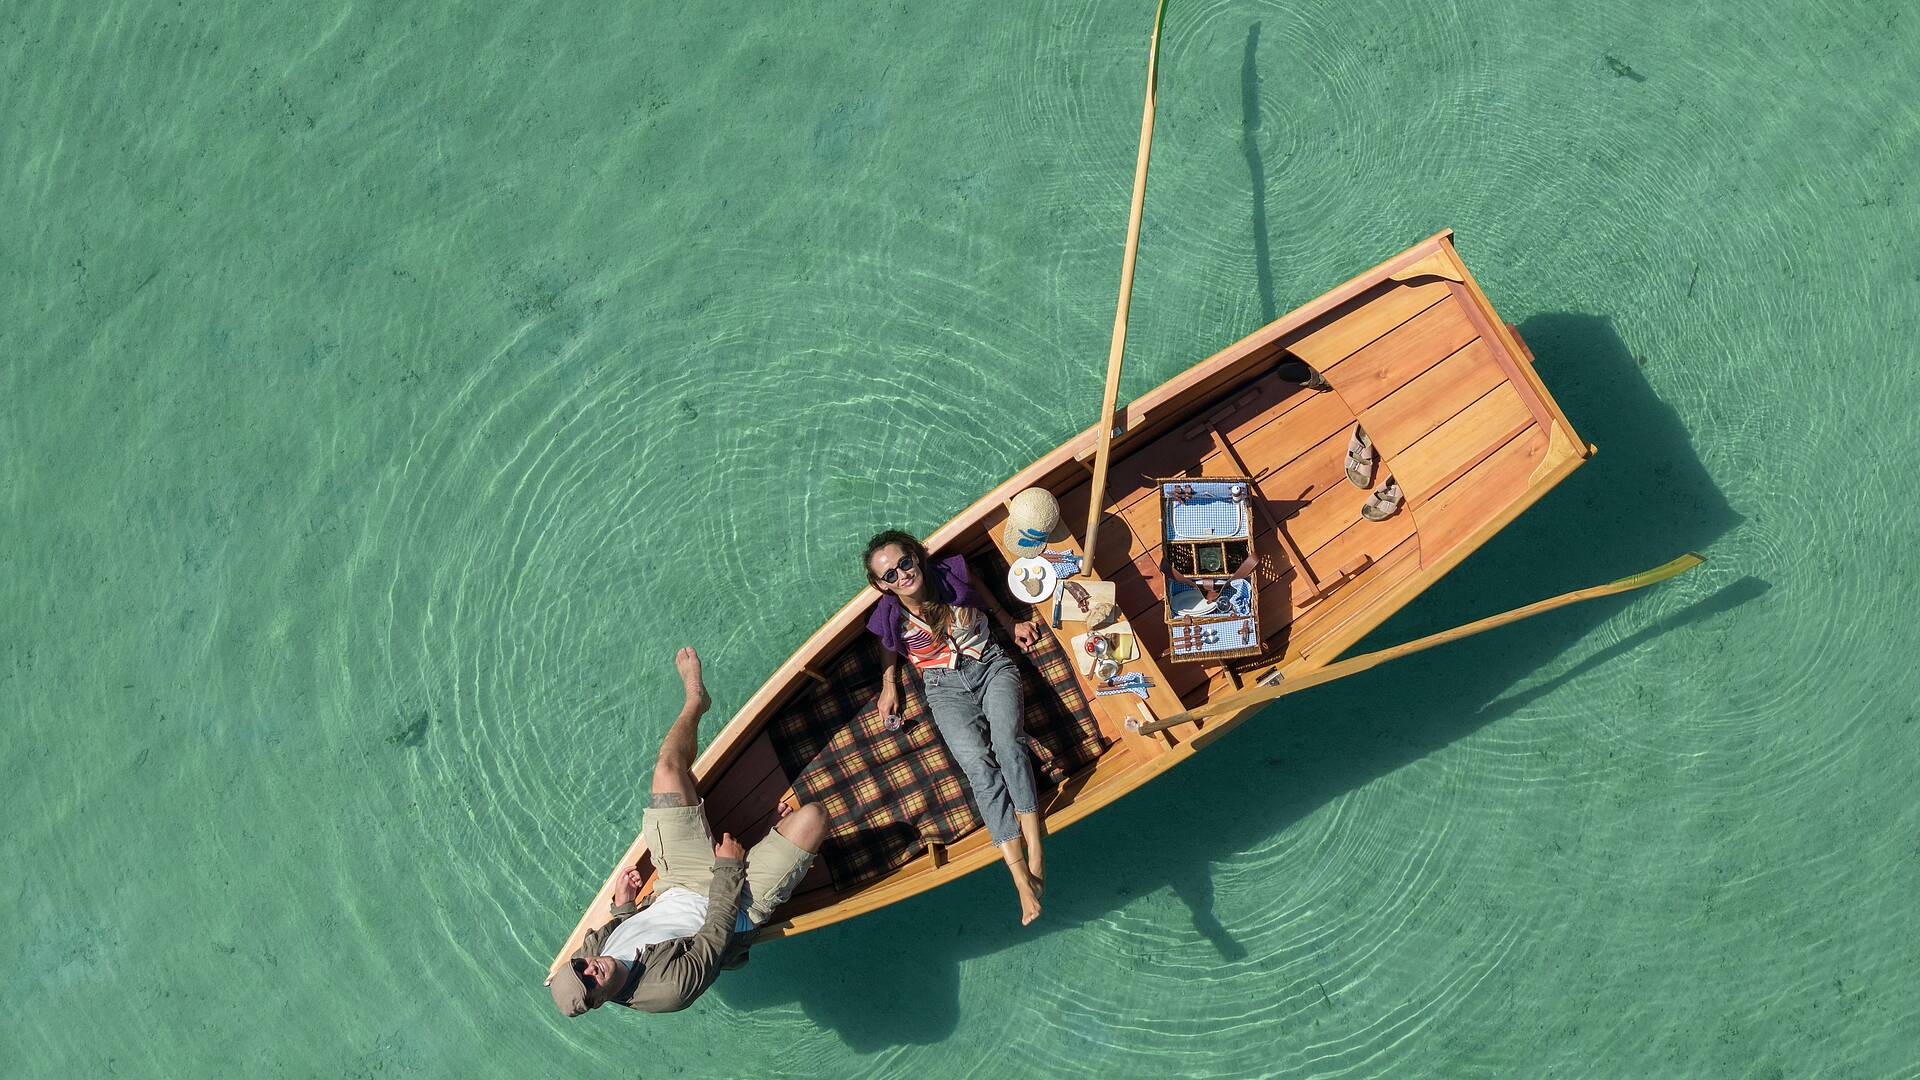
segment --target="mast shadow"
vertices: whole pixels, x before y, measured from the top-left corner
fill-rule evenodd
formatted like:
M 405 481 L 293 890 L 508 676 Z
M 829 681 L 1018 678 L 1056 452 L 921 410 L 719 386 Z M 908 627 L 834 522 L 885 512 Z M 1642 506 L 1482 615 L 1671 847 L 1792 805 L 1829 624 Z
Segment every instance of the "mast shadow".
M 1768 583 L 1750 575 L 1655 621 L 1543 684 L 1516 691 L 1516 683 L 1585 640 L 1590 632 L 1633 602 L 1632 594 L 1562 608 L 1527 621 L 1526 632 L 1493 631 L 1277 702 L 1185 765 L 1049 841 L 1046 911 L 1033 928 L 1018 927 L 1015 894 L 997 866 L 860 918 L 756 950 L 751 965 L 720 980 L 714 990 L 730 1007 L 744 1011 L 795 1005 L 858 1053 L 940 1041 L 955 1031 L 960 1017 L 961 965 L 1115 914 L 1135 897 L 1167 890 L 1187 903 L 1195 937 L 1211 942 L 1225 963 L 1245 957 L 1247 949 L 1213 912 L 1213 864 L 1262 845 L 1330 802 L 1515 712 L 1542 696 L 1673 630 L 1732 612 L 1767 593 Z M 1741 521 L 1702 465 L 1676 412 L 1657 398 L 1607 317 L 1548 312 L 1520 324 L 1547 382 L 1579 430 L 1601 453 L 1359 646 L 1357 652 L 1393 644 L 1548 596 L 1642 571 L 1687 550 L 1704 551 Z M 1017 982 L 996 992 L 1018 998 Z
M 1269 242 L 1264 162 L 1259 145 L 1260 111 L 1259 85 L 1260 79 L 1256 62 L 1261 23 L 1255 20 L 1249 27 L 1243 58 L 1242 81 L 1242 144 L 1249 171 L 1252 202 L 1251 224 L 1254 247 L 1256 278 L 1263 324 L 1272 322 L 1277 315 Z

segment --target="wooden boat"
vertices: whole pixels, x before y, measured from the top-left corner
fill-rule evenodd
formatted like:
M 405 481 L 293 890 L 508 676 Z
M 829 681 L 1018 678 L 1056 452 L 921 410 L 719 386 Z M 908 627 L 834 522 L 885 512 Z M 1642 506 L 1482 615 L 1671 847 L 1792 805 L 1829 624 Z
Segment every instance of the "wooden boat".
M 1044 771 L 1058 783 L 1043 806 L 1050 831 L 1062 830 L 1202 751 L 1255 712 L 1263 698 L 1342 672 L 1335 658 L 1477 549 L 1593 454 L 1548 392 L 1515 328 L 1502 321 L 1456 252 L 1448 230 L 1430 237 L 1227 347 L 1128 405 L 1116 436 L 1093 567 L 1115 590 L 1145 654 L 1128 665 L 1153 680 L 1147 696 L 1094 696 L 1092 683 L 1066 663 L 1064 643 L 1084 626 L 1067 623 L 1042 642 L 1028 673 L 1028 729 Z M 870 708 L 878 685 L 879 652 L 863 624 L 879 593 L 865 588 L 784 662 L 706 747 L 695 768 L 713 827 L 751 842 L 771 826 L 777 801 L 816 800 L 828 809 L 834 839 L 798 891 L 759 934 L 762 940 L 807 932 L 912 897 L 998 860 L 965 803 L 965 790 L 910 693 L 906 730 L 889 733 Z M 1262 527 L 1256 539 L 1262 640 L 1259 655 L 1215 663 L 1168 663 L 1168 629 L 1161 604 L 1159 477 L 1247 476 Z M 1087 520 L 1101 426 L 1096 424 L 986 493 L 926 540 L 935 553 L 965 552 L 982 582 L 1004 580 L 1009 561 L 1000 539 L 1010 497 L 1036 485 L 1057 495 L 1067 523 Z M 1398 513 L 1382 522 L 1362 519 L 1363 492 L 1344 478 L 1344 454 L 1355 423 L 1363 425 L 1407 498 Z M 562 962 L 607 909 L 612 873 L 555 959 Z M 1321 372 L 1332 391 L 1314 392 L 1282 378 L 1275 368 L 1294 358 Z M 643 840 L 614 863 L 652 873 Z M 1077 549 L 1084 530 L 1056 548 Z

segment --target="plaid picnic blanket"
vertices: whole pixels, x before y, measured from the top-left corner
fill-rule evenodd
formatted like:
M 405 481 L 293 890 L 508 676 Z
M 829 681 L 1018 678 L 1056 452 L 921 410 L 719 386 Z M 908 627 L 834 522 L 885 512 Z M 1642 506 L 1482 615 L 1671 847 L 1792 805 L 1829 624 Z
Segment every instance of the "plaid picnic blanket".
M 829 836 L 821 852 L 837 891 L 846 892 L 921 855 L 928 840 L 950 844 L 980 826 L 964 776 L 938 735 L 917 680 L 909 678 L 902 702 L 903 728 L 889 733 L 873 707 L 883 666 L 881 648 L 874 636 L 864 633 L 820 672 L 828 682 L 805 690 L 768 723 L 771 740 L 800 800 L 819 803 L 830 819 Z M 1054 786 L 1096 761 L 1106 744 L 1075 678 L 1067 652 L 1050 634 L 1028 655 L 1003 642 L 1022 670 L 1025 683 L 1025 729 L 1036 766 L 1036 778 Z

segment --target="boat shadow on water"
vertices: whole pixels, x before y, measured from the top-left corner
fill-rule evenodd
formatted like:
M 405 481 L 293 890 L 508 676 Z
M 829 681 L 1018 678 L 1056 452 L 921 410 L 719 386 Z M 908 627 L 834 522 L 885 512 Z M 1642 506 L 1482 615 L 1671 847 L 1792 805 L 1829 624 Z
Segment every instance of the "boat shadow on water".
M 1331 801 L 1519 710 L 1540 696 L 1673 629 L 1725 612 L 1767 591 L 1767 582 L 1746 576 L 1648 624 L 1542 684 L 1514 690 L 1530 673 L 1580 645 L 1592 630 L 1635 601 L 1625 595 L 1559 609 L 1531 620 L 1524 632 L 1495 631 L 1277 702 L 1195 759 L 1051 841 L 1048 890 L 1041 922 L 1023 930 L 1005 873 L 991 867 L 930 893 L 757 951 L 750 966 L 719 981 L 715 990 L 731 1008 L 748 1011 L 795 1006 L 858 1052 L 939 1041 L 953 1032 L 960 1017 L 961 968 L 964 961 L 1045 941 L 1055 933 L 1109 917 L 1141 896 L 1169 890 L 1190 910 L 1191 930 L 1229 963 L 1247 958 L 1248 950 L 1214 913 L 1212 865 L 1263 845 Z M 1519 325 L 1558 400 L 1600 454 L 1353 651 L 1383 647 L 1548 596 L 1642 571 L 1688 549 L 1703 551 L 1742 520 L 1709 477 L 1675 411 L 1658 399 L 1607 317 L 1551 312 Z M 1033 952 L 1038 960 L 1064 946 L 1056 940 Z

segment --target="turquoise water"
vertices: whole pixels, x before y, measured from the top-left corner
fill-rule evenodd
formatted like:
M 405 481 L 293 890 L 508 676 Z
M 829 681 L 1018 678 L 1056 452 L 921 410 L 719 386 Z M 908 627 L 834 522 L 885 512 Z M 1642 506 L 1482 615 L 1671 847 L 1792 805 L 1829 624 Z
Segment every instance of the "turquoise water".
M 926 530 L 1091 420 L 1101 381 L 1137 128 L 1149 4 L 521 6 L 35 3 L 0 6 L 0 790 L 6 790 L 0 1073 L 22 1077 L 689 1075 L 1920 1076 L 1920 816 L 1912 607 L 1920 306 L 1920 111 L 1912 105 L 1920 19 L 1896 2 L 1692 6 L 1172 3 L 1125 394 L 1137 394 L 1274 316 L 1446 225 L 1583 434 L 1602 448 L 1593 463 L 1372 639 L 1384 644 L 1701 550 L 1709 565 L 1655 592 L 1570 609 L 1286 701 L 1199 759 L 1054 841 L 1046 917 L 1026 932 L 991 874 L 761 953 L 684 1015 L 559 1018 L 538 983 L 548 957 L 637 825 L 650 753 L 674 706 L 673 647 L 699 645 L 723 716 L 859 584 L 849 553 L 879 524 Z

